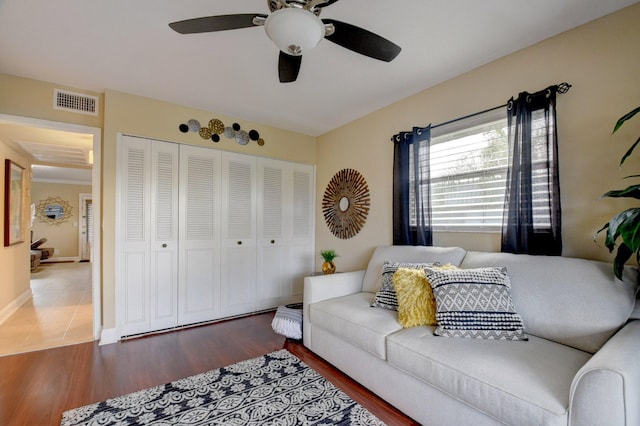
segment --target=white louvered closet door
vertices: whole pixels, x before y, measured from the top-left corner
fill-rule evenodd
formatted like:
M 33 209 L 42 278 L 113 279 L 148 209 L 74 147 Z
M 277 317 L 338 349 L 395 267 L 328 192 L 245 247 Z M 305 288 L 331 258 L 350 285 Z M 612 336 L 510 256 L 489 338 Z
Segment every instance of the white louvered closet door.
M 116 307 L 117 323 L 123 336 L 145 332 L 150 328 L 149 290 L 150 282 L 149 252 L 150 230 L 149 224 L 150 216 L 149 200 L 150 172 L 150 160 L 151 146 L 144 140 L 124 136 L 118 145 L 119 195 L 119 201 L 117 254 Z
M 118 198 L 118 242 L 116 293 L 117 321 L 121 336 L 125 336 L 177 326 L 178 208 L 178 145 L 122 135 L 118 148 L 119 191 Z
M 225 317 L 256 311 L 256 157 L 228 153 L 224 153 L 222 160 L 222 215 L 221 282 L 221 314 Z
M 179 144 L 151 141 L 152 149 L 151 194 L 151 326 L 153 330 L 175 327 L 177 323 L 178 258 L 178 176 Z
M 180 149 L 180 239 L 179 304 L 179 324 L 184 325 L 220 318 L 220 239 L 221 173 L 221 151 L 184 145 Z
M 313 272 L 314 265 L 313 228 L 313 189 L 314 181 L 313 166 L 302 165 L 276 160 L 258 159 L 258 230 L 257 299 L 258 309 L 266 309 L 289 303 L 302 301 L 303 279 Z
M 258 162 L 258 206 L 257 225 L 258 229 L 257 268 L 257 306 L 259 310 L 271 308 L 288 302 L 291 294 L 291 279 L 289 271 L 290 250 L 287 232 L 287 221 L 291 219 L 286 216 L 285 193 L 287 169 L 286 164 L 280 161 L 261 159 Z
M 135 137 L 121 136 L 118 145 L 118 164 L 116 286 L 116 324 L 122 337 L 248 313 L 302 300 L 303 277 L 313 272 L 315 263 L 314 254 L 313 227 L 315 175 L 311 166 Z

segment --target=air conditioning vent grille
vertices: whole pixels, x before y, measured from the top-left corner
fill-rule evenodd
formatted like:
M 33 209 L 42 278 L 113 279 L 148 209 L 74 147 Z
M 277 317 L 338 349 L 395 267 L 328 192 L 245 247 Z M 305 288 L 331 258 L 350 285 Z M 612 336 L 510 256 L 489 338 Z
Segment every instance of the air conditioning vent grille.
M 62 110 L 79 113 L 93 115 L 98 115 L 98 97 L 56 89 L 54 89 L 54 109 Z

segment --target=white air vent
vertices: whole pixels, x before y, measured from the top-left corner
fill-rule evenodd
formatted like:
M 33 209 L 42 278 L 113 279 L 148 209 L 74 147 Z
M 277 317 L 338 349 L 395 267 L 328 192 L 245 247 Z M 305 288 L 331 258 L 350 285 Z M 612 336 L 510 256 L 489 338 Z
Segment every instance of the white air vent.
M 58 89 L 54 89 L 54 109 L 62 110 L 79 113 L 93 115 L 98 115 L 98 97 Z

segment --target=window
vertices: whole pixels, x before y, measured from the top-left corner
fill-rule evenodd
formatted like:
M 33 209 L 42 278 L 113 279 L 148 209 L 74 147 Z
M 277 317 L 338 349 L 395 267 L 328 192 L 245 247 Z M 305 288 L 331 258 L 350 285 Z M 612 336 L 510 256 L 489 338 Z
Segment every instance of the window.
M 431 132 L 430 171 L 432 226 L 435 232 L 501 232 L 508 167 L 508 128 L 506 108 L 500 108 L 432 128 Z M 532 113 L 532 160 L 533 229 L 546 231 L 551 228 L 549 182 L 549 165 L 553 160 L 553 151 L 550 147 L 551 142 L 547 139 L 546 120 L 551 120 L 550 127 L 554 126 L 553 117 L 545 116 L 543 109 Z M 415 211 L 413 193 L 410 197 L 411 212 Z M 412 212 L 411 226 L 415 226 L 415 216 Z M 420 187 L 425 189 L 429 182 L 422 182 Z M 413 158 L 410 158 L 410 168 L 413 169 Z M 415 176 L 412 169 L 409 176 Z
M 400 245 L 432 245 L 434 232 L 501 232 L 501 250 L 505 252 L 554 255 L 562 254 L 561 212 L 556 119 L 556 95 L 567 91 L 569 86 L 566 82 L 535 93 L 521 92 L 517 99 L 511 98 L 506 105 L 451 121 L 442 125 L 413 128 L 394 135 L 393 200 L 393 243 Z
M 434 231 L 479 231 L 500 232 L 502 226 L 505 189 L 508 165 L 507 121 L 506 107 L 494 110 L 433 128 L 432 133 L 430 153 L 431 160 L 430 169 L 432 224 Z M 411 217 L 413 225 L 416 217 Z M 421 187 L 430 183 L 423 182 Z
M 550 130 L 555 128 L 554 118 L 552 114 L 546 115 L 543 109 L 532 111 L 531 147 L 532 151 L 532 169 L 531 174 L 532 178 L 532 188 L 533 227 L 534 231 L 549 231 L 552 229 L 551 220 L 551 195 L 548 189 L 553 187 L 552 176 L 550 172 L 551 164 L 555 161 L 554 156 L 554 151 L 551 147 L 551 141 L 547 139 L 550 135 L 547 131 L 547 123 Z

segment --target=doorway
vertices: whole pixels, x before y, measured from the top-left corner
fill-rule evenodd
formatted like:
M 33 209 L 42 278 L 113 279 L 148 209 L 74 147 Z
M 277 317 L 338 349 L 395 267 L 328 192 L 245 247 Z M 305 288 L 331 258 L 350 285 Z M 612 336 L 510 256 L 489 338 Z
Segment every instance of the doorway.
M 91 264 L 74 261 L 63 262 L 41 263 L 36 271 L 32 272 L 30 284 L 32 297 L 18 308 L 16 312 L 0 325 L 0 356 L 11 355 L 93 341 L 93 325 L 91 283 Z
M 22 127 L 44 133 L 48 131 L 87 135 L 92 139 L 91 154 L 93 166 L 91 170 L 91 215 L 87 220 L 86 225 L 88 234 L 86 238 L 87 242 L 88 260 L 94 260 L 90 263 L 91 293 L 93 304 L 93 339 L 99 339 L 102 329 L 101 322 L 102 308 L 101 293 L 101 260 L 100 228 L 101 218 L 100 211 L 101 189 L 101 158 L 102 144 L 100 128 L 16 116 L 0 114 L 0 126 L 6 125 Z M 45 161 L 33 160 L 33 164 L 51 164 Z M 23 151 L 29 151 L 22 146 Z

